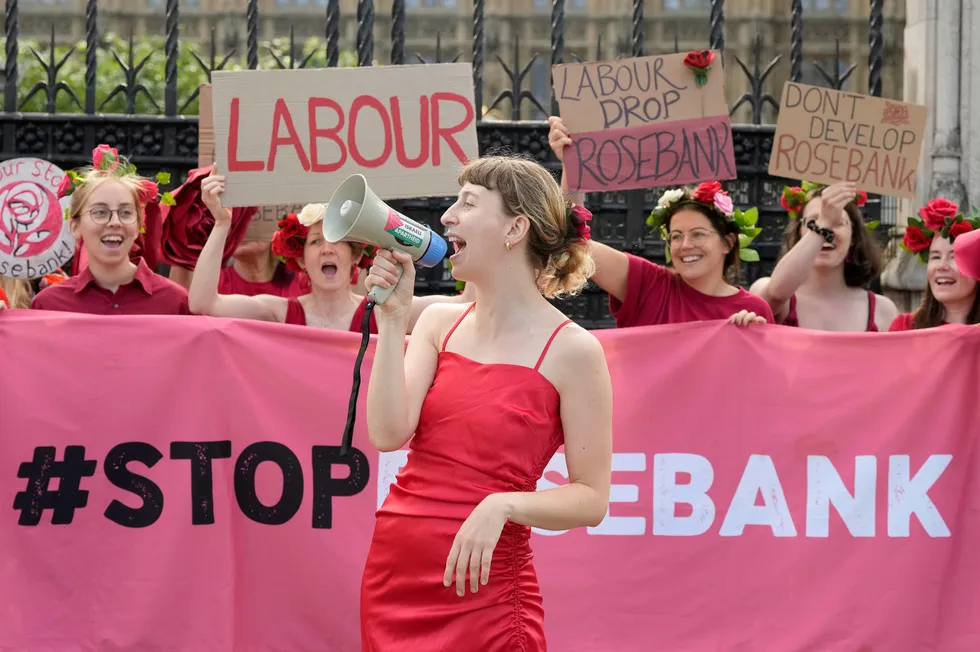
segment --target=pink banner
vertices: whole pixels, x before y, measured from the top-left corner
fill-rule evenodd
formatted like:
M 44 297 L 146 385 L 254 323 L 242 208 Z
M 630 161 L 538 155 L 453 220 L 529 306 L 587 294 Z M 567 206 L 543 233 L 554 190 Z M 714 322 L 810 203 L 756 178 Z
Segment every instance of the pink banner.
M 980 502 L 977 406 L 980 402 L 980 328 L 955 327 L 896 334 L 829 334 L 772 326 L 744 330 L 719 322 L 600 332 L 615 384 L 615 439 L 610 513 L 600 527 L 564 533 L 535 533 L 532 543 L 545 602 L 550 650 L 579 652 L 671 650 L 765 652 L 977 651 L 980 647 Z M 362 414 L 351 459 L 338 456 L 358 335 L 278 325 L 203 318 L 91 316 L 10 312 L 0 315 L 0 495 L 5 506 L 0 526 L 0 650 L 358 651 L 358 591 L 375 512 L 405 453 L 380 455 L 367 444 Z M 561 453 L 551 462 L 538 488 L 565 481 Z

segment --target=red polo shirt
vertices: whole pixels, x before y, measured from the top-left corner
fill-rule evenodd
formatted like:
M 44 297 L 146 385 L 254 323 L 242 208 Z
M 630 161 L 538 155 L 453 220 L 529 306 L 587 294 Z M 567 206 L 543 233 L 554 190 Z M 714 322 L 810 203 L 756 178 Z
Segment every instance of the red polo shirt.
M 106 315 L 189 314 L 187 291 L 179 285 L 155 273 L 140 259 L 136 273 L 132 281 L 119 287 L 114 293 L 98 285 L 87 266 L 79 274 L 60 283 L 48 287 L 36 295 L 32 303 L 32 309 Z

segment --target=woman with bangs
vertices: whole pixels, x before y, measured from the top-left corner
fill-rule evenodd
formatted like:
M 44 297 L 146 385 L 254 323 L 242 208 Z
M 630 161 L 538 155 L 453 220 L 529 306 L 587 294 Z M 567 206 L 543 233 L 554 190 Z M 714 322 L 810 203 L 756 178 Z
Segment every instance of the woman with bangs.
M 852 183 L 841 182 L 826 187 L 805 182 L 802 187 L 785 188 L 781 202 L 789 217 L 783 240 L 783 250 L 771 276 L 758 279 L 750 289 L 768 302 L 778 323 L 788 326 L 839 332 L 884 332 L 899 313 L 893 301 L 864 288 L 881 272 L 881 249 L 868 232 L 860 209 L 868 197 Z
M 619 328 L 724 319 L 740 325 L 774 321 L 767 303 L 736 285 L 740 258 L 740 234 L 750 241 L 758 233 L 753 224 L 739 222 L 731 199 L 717 181 L 704 183 L 696 188 L 681 188 L 665 191 L 651 217 L 654 229 L 668 244 L 671 269 L 594 241 L 590 241 L 590 251 L 596 263 L 596 272 L 592 281 L 609 295 L 610 310 Z M 573 144 L 569 132 L 559 117 L 550 117 L 549 143 L 559 161 L 563 161 L 565 148 Z M 584 193 L 572 193 L 571 198 L 577 205 L 584 202 Z M 563 163 L 561 188 L 567 188 Z
M 459 199 L 441 218 L 453 247 L 452 275 L 474 289 L 475 301 L 467 306 L 438 304 L 422 313 L 406 349 L 404 341 L 414 308 L 412 298 L 415 271 L 409 255 L 379 251 L 367 279 L 368 287 L 395 288 L 386 302 L 378 306 L 379 336 L 366 400 L 370 441 L 381 451 L 395 451 L 409 444 L 408 459 L 380 509 L 361 585 L 362 649 L 366 652 L 393 650 L 459 650 L 543 652 L 546 648 L 543 601 L 532 561 L 531 527 L 559 530 L 598 525 L 608 507 L 611 457 L 612 391 L 603 349 L 592 333 L 574 324 L 547 300 L 580 292 L 594 268 L 588 249 L 589 225 L 566 205 L 560 188 L 548 172 L 535 162 L 515 157 L 486 157 L 468 163 L 459 175 Z M 563 444 L 568 468 L 568 485 L 535 492 L 544 467 Z M 396 262 L 405 268 L 399 279 Z
M 369 259 L 364 244 L 355 242 L 330 243 L 324 238 L 322 221 L 326 213 L 326 204 L 315 203 L 304 206 L 299 214 L 291 214 L 279 222 L 279 227 L 272 240 L 272 253 L 282 259 L 290 270 L 303 278 L 310 288 L 310 292 L 298 297 L 288 297 L 265 294 L 251 296 L 218 293 L 222 253 L 231 227 L 232 213 L 222 205 L 220 197 L 225 188 L 225 177 L 217 173 L 216 168 L 201 183 L 202 199 L 216 222 L 198 258 L 189 292 L 190 309 L 193 313 L 217 317 L 249 319 L 356 332 L 360 332 L 368 299 L 354 291 L 359 267 Z M 425 307 L 438 302 L 463 302 L 469 297 L 464 290 L 463 295 L 455 296 L 434 295 L 414 298 L 409 331 Z M 371 311 L 370 333 L 377 333 L 376 311 Z
M 138 175 L 134 166 L 108 145 L 101 145 L 93 151 L 93 168 L 77 172 L 67 173 L 58 192 L 62 196 L 71 195 L 68 217 L 72 235 L 83 243 L 88 258 L 87 264 L 78 274 L 44 289 L 37 294 L 31 304 L 33 309 L 100 314 L 189 314 L 187 292 L 179 285 L 157 274 L 141 258 L 136 262 L 130 260 L 130 253 L 144 225 L 146 203 L 158 198 L 158 184 Z

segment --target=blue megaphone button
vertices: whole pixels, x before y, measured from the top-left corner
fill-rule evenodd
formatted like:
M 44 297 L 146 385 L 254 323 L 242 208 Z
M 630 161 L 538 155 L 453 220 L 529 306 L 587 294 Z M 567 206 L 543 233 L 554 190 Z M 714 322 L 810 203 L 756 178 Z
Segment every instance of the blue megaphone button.
M 448 247 L 446 241 L 440 236 L 430 229 L 430 241 L 426 251 L 422 257 L 415 262 L 420 266 L 425 267 L 433 267 L 441 263 L 447 253 Z

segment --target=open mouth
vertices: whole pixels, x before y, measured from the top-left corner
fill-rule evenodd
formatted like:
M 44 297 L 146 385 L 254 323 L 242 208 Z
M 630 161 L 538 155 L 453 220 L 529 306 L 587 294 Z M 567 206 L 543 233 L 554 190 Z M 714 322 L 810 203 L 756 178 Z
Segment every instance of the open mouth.
M 821 247 L 821 251 L 833 251 L 836 249 L 836 245 L 830 243 L 826 243 Z
M 950 278 L 936 278 L 935 282 L 937 286 L 951 286 L 955 284 L 957 280 Z
M 704 257 L 700 255 L 688 255 L 680 258 L 681 262 L 685 264 L 693 264 L 698 262 Z
M 453 253 L 451 257 L 456 255 L 464 249 L 466 245 L 465 241 L 460 238 L 456 236 L 449 236 L 448 241 L 450 245 L 453 249 Z
M 100 240 L 101 244 L 106 248 L 110 250 L 116 250 L 121 248 L 124 239 L 122 235 L 115 234 L 104 235 Z
M 336 265 L 332 264 L 325 264 L 321 266 L 321 271 L 326 278 L 330 278 L 334 277 L 337 273 L 338 269 Z

